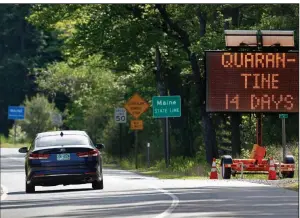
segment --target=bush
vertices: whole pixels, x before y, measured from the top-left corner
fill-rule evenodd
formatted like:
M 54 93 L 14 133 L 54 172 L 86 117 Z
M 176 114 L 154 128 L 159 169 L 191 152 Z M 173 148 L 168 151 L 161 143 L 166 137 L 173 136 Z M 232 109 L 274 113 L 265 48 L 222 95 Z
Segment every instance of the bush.
M 200 157 L 190 158 L 189 158 L 181 156 L 179 157 L 175 157 L 170 159 L 170 163 L 169 168 L 166 168 L 165 161 L 166 160 L 162 159 L 158 161 L 156 161 L 155 165 L 150 169 L 155 170 L 156 170 L 164 172 L 171 172 L 179 175 L 190 176 L 202 176 L 207 175 L 207 173 L 210 169 L 205 162 L 206 161 L 200 162 L 198 161 Z
M 17 125 L 16 128 L 16 143 L 23 143 L 27 142 L 27 135 L 25 131 L 23 131 L 20 125 Z M 13 143 L 14 141 L 14 127 L 9 130 L 9 136 L 8 141 L 9 143 Z
M 123 158 L 120 164 L 120 166 L 124 169 L 128 170 L 136 168 L 135 167 L 135 166 L 132 160 L 131 160 L 127 158 L 124 159 Z
M 2 134 L 0 134 L 0 144 L 3 144 L 8 142 L 8 139 Z
M 102 151 L 102 156 L 103 164 L 116 164 L 117 162 L 115 158 L 111 155 L 109 153 L 105 152 Z
M 41 95 L 37 95 L 31 99 L 26 98 L 25 103 L 24 101 L 25 109 L 25 120 L 21 121 L 17 121 L 17 124 L 21 126 L 21 127 L 26 133 L 28 137 L 28 139 L 33 140 L 37 133 L 38 133 L 46 131 L 54 130 L 55 127 L 52 122 L 52 118 L 51 116 L 52 114 L 57 112 L 57 111 L 53 103 L 50 103 L 46 97 Z

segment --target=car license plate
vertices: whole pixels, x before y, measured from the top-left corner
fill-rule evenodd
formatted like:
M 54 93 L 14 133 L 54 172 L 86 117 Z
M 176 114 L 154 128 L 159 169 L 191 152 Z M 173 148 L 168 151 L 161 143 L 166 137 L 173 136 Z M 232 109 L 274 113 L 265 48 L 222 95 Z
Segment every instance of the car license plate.
M 57 160 L 59 161 L 70 160 L 70 154 L 66 153 L 68 154 L 57 154 Z

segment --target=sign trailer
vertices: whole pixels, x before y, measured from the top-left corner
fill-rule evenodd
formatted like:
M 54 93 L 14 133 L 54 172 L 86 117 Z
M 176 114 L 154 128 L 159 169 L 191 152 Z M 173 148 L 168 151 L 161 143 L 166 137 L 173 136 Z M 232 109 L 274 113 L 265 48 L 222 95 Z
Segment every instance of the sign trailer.
M 265 149 L 262 145 L 262 118 L 261 113 L 299 113 L 299 52 L 274 52 L 252 51 L 206 51 L 206 110 L 209 112 L 237 112 L 258 113 L 257 126 L 257 142 L 254 146 L 250 159 L 233 159 L 229 156 L 223 156 L 221 161 L 223 178 L 227 179 L 236 173 L 246 171 L 251 172 L 268 171 L 268 160 L 263 158 L 265 154 Z M 282 120 L 283 163 L 275 163 L 275 165 L 283 177 L 293 178 L 294 174 L 294 158 L 290 155 L 286 155 L 285 119 L 288 118 L 288 114 L 280 114 L 279 116 Z M 253 160 L 257 161 L 259 165 L 253 162 Z

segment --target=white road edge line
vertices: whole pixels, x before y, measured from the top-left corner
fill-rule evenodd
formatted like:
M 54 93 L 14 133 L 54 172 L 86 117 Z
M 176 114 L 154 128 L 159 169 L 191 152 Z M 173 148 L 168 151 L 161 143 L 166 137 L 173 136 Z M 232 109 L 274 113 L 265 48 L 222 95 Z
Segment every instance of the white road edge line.
M 172 203 L 169 208 L 168 208 L 162 213 L 154 217 L 155 218 L 164 218 L 170 215 L 177 206 L 179 204 L 179 200 L 177 196 L 173 194 L 172 193 L 160 188 L 153 186 L 149 186 L 152 188 L 169 196 L 172 198 Z
M 1 201 L 5 200 L 7 196 L 7 194 L 8 192 L 6 187 L 2 185 L 1 186 L 2 191 L 3 189 L 3 194 L 1 194 Z

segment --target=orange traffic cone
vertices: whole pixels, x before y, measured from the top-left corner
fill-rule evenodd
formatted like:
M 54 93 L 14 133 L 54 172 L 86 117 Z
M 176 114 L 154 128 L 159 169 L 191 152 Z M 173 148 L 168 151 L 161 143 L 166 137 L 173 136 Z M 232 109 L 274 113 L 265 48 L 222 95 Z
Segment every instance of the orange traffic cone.
M 273 158 L 271 156 L 269 166 L 269 171 L 268 180 L 274 180 L 278 179 L 276 177 L 276 172 Z
M 216 160 L 214 157 L 213 160 L 210 176 L 210 179 L 218 179 L 218 176 L 216 166 Z

